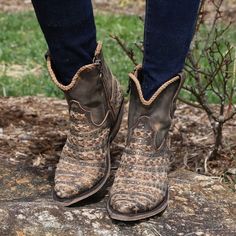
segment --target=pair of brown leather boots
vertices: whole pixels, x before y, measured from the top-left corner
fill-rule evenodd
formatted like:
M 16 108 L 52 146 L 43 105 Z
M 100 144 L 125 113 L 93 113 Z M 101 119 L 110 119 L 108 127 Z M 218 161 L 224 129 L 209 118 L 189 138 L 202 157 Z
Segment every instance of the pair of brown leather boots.
M 65 206 L 71 205 L 91 196 L 103 188 L 110 174 L 111 165 L 110 160 L 110 144 L 118 132 L 123 112 L 124 100 L 119 83 L 113 76 L 105 62 L 102 53 L 102 46 L 99 42 L 95 53 L 93 63 L 79 69 L 67 87 L 59 83 L 51 67 L 50 55 L 47 59 L 48 70 L 53 81 L 65 94 L 69 106 L 70 124 L 67 140 L 62 152 L 55 174 L 54 198 Z M 113 220 L 132 221 L 143 219 L 160 213 L 167 207 L 168 195 L 168 186 L 167 173 L 169 165 L 169 153 L 167 141 L 167 137 L 175 109 L 175 102 L 183 81 L 179 74 L 160 87 L 149 100 L 144 100 L 140 84 L 142 77 L 142 69 L 139 65 L 134 73 L 130 74 L 131 90 L 128 123 L 128 135 L 124 152 L 110 192 L 107 207 L 108 213 Z

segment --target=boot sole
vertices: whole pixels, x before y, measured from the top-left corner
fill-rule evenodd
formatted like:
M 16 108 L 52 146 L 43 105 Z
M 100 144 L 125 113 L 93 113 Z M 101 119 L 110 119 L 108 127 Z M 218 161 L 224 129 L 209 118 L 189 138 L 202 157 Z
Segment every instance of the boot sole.
M 123 99 L 117 119 L 114 128 L 113 128 L 109 137 L 107 149 L 108 149 L 108 154 L 106 157 L 106 173 L 104 177 L 93 187 L 88 191 L 78 195 L 72 198 L 61 198 L 57 196 L 55 191 L 53 189 L 53 200 L 57 202 L 61 205 L 66 207 L 69 206 L 70 206 L 88 198 L 93 195 L 102 190 L 106 183 L 110 175 L 111 167 L 110 148 L 110 144 L 115 137 L 119 130 L 120 125 L 122 120 L 124 109 L 124 99 Z
M 122 221 L 125 221 L 129 222 L 133 221 L 137 221 L 149 218 L 162 213 L 165 211 L 168 205 L 169 193 L 168 189 L 166 195 L 166 196 L 160 204 L 152 210 L 147 212 L 142 213 L 128 214 L 123 214 L 116 211 L 111 207 L 110 200 L 108 200 L 107 205 L 107 210 L 111 219 Z

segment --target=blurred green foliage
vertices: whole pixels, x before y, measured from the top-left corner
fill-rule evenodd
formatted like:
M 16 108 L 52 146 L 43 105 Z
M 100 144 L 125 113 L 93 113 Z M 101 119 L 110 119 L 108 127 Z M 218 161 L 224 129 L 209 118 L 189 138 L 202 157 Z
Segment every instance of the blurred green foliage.
M 13 96 L 36 95 L 41 95 L 62 97 L 62 93 L 53 85 L 47 73 L 45 64 L 44 55 L 47 49 L 45 41 L 33 12 L 25 12 L 21 13 L 0 13 L 0 24 L 1 28 L 0 33 L 0 96 Z M 104 42 L 104 53 L 108 63 L 113 71 L 114 75 L 118 77 L 123 87 L 125 88 L 127 84 L 128 73 L 133 70 L 133 65 L 116 43 L 110 36 L 110 34 L 117 34 L 132 44 L 137 40 L 137 35 L 142 35 L 143 27 L 142 22 L 135 16 L 123 16 L 107 14 L 97 14 L 96 17 L 97 31 L 97 39 Z M 14 74 L 21 74 L 16 70 L 22 68 L 22 76 L 14 76 Z M 39 72 L 33 74 L 34 68 L 39 68 Z
M 12 13 L 0 13 L 0 96 L 14 96 L 39 95 L 63 97 L 63 95 L 50 80 L 45 65 L 44 54 L 47 48 L 43 35 L 33 12 Z M 110 34 L 118 35 L 125 43 L 129 47 L 133 48 L 138 61 L 142 63 L 142 55 L 134 44 L 142 41 L 143 31 L 143 24 L 137 16 L 130 16 L 101 13 L 96 13 L 97 35 L 97 39 L 103 41 L 104 47 L 104 54 L 114 74 L 120 81 L 125 91 L 128 83 L 128 73 L 133 70 L 134 66 L 130 60 L 123 51 L 110 36 Z M 233 43 L 236 43 L 236 29 L 229 32 L 228 36 Z M 206 29 L 202 28 L 200 35 L 204 36 Z M 216 102 L 215 99 L 211 98 L 211 93 L 209 93 L 209 101 Z M 183 94 L 188 99 L 192 100 L 187 94 Z M 23 68 L 18 72 L 19 68 Z

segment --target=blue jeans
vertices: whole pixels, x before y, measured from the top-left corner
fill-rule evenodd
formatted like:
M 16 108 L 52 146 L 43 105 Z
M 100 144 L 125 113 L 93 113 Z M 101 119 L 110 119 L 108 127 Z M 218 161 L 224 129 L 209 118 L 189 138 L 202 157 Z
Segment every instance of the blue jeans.
M 144 35 L 144 45 L 143 74 L 142 87 L 145 98 L 149 98 L 160 86 L 182 70 L 184 63 L 191 41 L 197 16 L 200 0 L 146 0 L 146 11 Z M 51 0 L 32 0 L 35 11 L 49 48 L 52 59 L 54 69 L 59 81 L 64 84 L 69 84 L 71 79 L 78 69 L 82 66 L 92 62 L 92 58 L 96 47 L 96 31 L 91 0 L 69 0 L 65 1 Z

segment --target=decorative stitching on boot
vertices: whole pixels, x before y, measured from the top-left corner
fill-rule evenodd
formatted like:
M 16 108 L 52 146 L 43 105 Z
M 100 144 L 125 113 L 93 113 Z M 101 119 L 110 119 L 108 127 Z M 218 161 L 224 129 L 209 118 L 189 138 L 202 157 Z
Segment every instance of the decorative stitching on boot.
M 171 84 L 178 80 L 181 80 L 181 76 L 179 75 L 176 76 L 166 82 L 160 87 L 159 88 L 152 96 L 149 100 L 146 100 L 143 95 L 142 89 L 139 81 L 136 76 L 132 73 L 129 73 L 129 76 L 131 80 L 135 83 L 137 91 L 138 91 L 139 97 L 142 104 L 148 106 L 152 104 L 162 92 L 164 90 Z M 143 66 L 139 65 L 136 67 L 136 71 L 140 69 Z
M 173 83 L 179 80 L 182 81 L 181 76 L 176 76 L 167 82 L 155 92 L 151 99 L 147 101 L 143 97 L 139 81 L 136 77 L 138 72 L 134 74 L 130 74 L 131 79 L 134 83 L 131 92 L 129 120 L 129 125 L 128 136 L 126 146 L 121 159 L 120 165 L 116 173 L 114 182 L 110 192 L 109 205 L 109 210 L 115 213 L 121 217 L 121 215 L 135 219 L 137 213 L 147 213 L 152 210 L 158 208 L 166 198 L 168 189 L 168 180 L 167 175 L 170 163 L 170 152 L 167 145 L 167 141 L 169 128 L 169 124 L 171 120 L 170 114 L 172 110 L 173 97 L 174 99 L 180 88 L 179 83 Z M 157 135 L 160 140 L 156 143 Z M 166 95 L 160 96 L 163 92 Z M 137 70 L 141 68 L 140 65 Z
M 101 110 L 101 117 L 96 124 L 92 112 L 92 108 L 94 108 L 94 103 L 90 108 L 86 100 L 85 103 L 87 105 L 82 106 L 82 101 L 76 99 L 76 95 L 73 90 L 73 99 L 71 99 L 70 89 L 74 88 L 79 93 L 81 84 L 77 82 L 81 79 L 79 75 L 82 71 L 85 72 L 89 70 L 96 69 L 96 63 L 81 68 L 73 78 L 71 84 L 67 86 L 61 85 L 57 80 L 54 73 L 51 68 L 51 62 L 49 56 L 47 61 L 50 75 L 55 84 L 64 91 L 68 98 L 70 121 L 70 125 L 66 143 L 62 151 L 55 175 L 55 184 L 54 189 L 57 196 L 61 198 L 70 199 L 88 191 L 99 183 L 107 173 L 107 160 L 109 149 L 108 147 L 112 129 L 119 114 L 120 108 L 122 104 L 123 98 L 119 84 L 109 71 L 105 83 L 113 82 L 116 86 L 114 86 L 113 90 L 105 91 L 107 87 L 101 86 L 104 90 L 100 89 L 97 95 L 101 106 L 104 98 L 104 106 Z M 111 118 L 111 107 L 107 104 L 111 101 L 105 100 L 104 97 L 105 92 L 109 98 L 112 97 L 112 107 L 115 117 L 114 122 Z M 95 53 L 96 57 L 101 57 L 102 44 L 100 42 Z M 103 78 L 96 75 L 94 78 L 103 83 Z M 96 114 L 97 116 L 99 111 L 96 110 Z
M 55 74 L 52 68 L 51 62 L 51 58 L 50 55 L 47 55 L 47 68 L 50 76 L 53 82 L 63 91 L 67 91 L 71 90 L 80 79 L 80 75 L 82 72 L 89 71 L 97 67 L 97 64 L 95 63 L 86 65 L 81 67 L 75 74 L 72 79 L 70 84 L 68 85 L 64 85 L 60 83 L 57 79 Z M 99 54 L 101 51 L 102 47 L 102 43 L 100 42 L 99 41 L 95 52 L 95 56 L 99 55 Z

